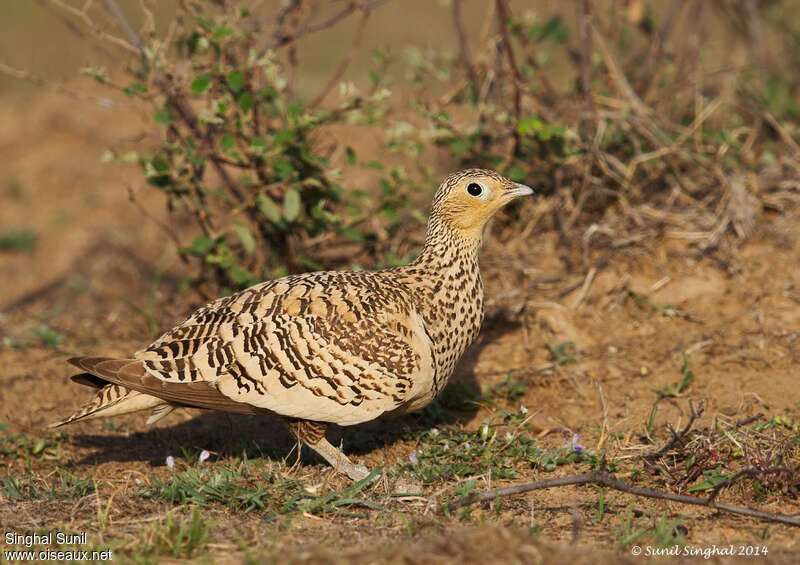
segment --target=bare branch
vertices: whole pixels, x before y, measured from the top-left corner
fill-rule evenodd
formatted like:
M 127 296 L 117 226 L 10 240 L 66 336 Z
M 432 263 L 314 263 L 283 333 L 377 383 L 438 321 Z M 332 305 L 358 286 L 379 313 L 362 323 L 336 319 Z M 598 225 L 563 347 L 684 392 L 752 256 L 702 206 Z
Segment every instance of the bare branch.
M 287 34 L 274 39 L 264 46 L 261 50 L 262 54 L 270 50 L 285 46 L 291 44 L 301 37 L 321 31 L 330 28 L 341 20 L 347 17 L 359 9 L 368 11 L 372 10 L 389 1 L 390 0 L 369 0 L 361 4 L 354 2 L 350 2 L 344 9 L 325 20 L 316 24 L 309 24 L 293 33 Z
M 508 30 L 510 15 L 509 9 L 506 0 L 496 0 L 498 24 L 502 39 L 502 46 L 506 54 L 507 59 L 512 76 L 513 90 L 513 107 L 515 117 L 519 118 L 521 114 L 521 85 L 523 82 L 516 60 Z
M 459 46 L 459 50 L 460 58 L 465 70 L 473 91 L 473 95 L 477 97 L 480 90 L 480 83 L 476 69 L 472 61 L 461 12 L 462 0 L 454 0 L 452 5 L 453 15 L 453 21 Z
M 677 434 L 671 427 L 670 430 L 672 437 L 670 441 L 657 451 L 644 457 L 645 461 L 651 463 L 659 458 L 681 443 L 686 437 L 691 430 L 696 420 L 702 415 L 704 408 L 702 405 L 696 407 L 690 400 L 690 415 L 687 424 Z
M 331 76 L 328 82 L 314 99 L 307 105 L 311 109 L 317 107 L 333 89 L 339 81 L 352 61 L 361 44 L 368 19 L 371 12 L 367 7 L 362 11 L 362 16 L 358 23 L 358 27 L 354 35 L 352 43 L 348 51 Z
M 81 20 L 97 37 L 131 53 L 140 53 L 141 49 L 136 45 L 129 42 L 121 38 L 108 33 L 99 27 L 84 10 L 80 10 L 61 0 L 48 0 L 54 5 L 64 11 Z
M 142 50 L 144 44 L 141 38 L 130 23 L 122 10 L 116 0 L 104 0 L 106 8 L 118 23 L 128 38 L 128 41 L 138 49 Z
M 580 70 L 580 83 L 581 91 L 588 105 L 592 108 L 593 104 L 591 94 L 592 86 L 591 67 L 592 45 L 592 26 L 591 22 L 592 14 L 592 7 L 591 0 L 578 0 L 578 23 L 580 38 L 580 58 L 579 62 Z
M 800 527 L 800 517 L 768 512 L 741 506 L 718 502 L 711 498 L 702 498 L 686 495 L 670 493 L 649 488 L 632 485 L 618 479 L 612 474 L 605 472 L 594 472 L 584 474 L 572 475 L 472 493 L 461 499 L 440 505 L 439 512 L 443 513 L 479 502 L 491 501 L 500 497 L 516 495 L 537 490 L 574 485 L 597 485 L 641 497 L 665 500 L 689 505 L 702 506 L 730 513 L 754 518 L 765 521 L 774 522 L 796 527 Z

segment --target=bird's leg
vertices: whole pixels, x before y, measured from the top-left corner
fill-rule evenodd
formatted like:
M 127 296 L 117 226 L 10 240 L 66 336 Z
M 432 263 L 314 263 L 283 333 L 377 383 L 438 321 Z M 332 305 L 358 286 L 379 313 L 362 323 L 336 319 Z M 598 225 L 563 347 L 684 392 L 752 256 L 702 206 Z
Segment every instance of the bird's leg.
M 348 458 L 340 449 L 334 446 L 324 437 L 314 444 L 308 443 L 306 444 L 328 462 L 337 471 L 347 475 L 351 480 L 356 481 L 362 480 L 369 474 L 369 470 L 363 465 L 353 463 Z
M 293 420 L 288 423 L 290 429 L 299 441 L 307 445 L 329 463 L 335 470 L 348 476 L 351 480 L 356 481 L 363 480 L 370 472 L 365 466 L 352 463 L 343 452 L 331 444 L 324 436 L 328 425 L 324 423 L 302 420 Z

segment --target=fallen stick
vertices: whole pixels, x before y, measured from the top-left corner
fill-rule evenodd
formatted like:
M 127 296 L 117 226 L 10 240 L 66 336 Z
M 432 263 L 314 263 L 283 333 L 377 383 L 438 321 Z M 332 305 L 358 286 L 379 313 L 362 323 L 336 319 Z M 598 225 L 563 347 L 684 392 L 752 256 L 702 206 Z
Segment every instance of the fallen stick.
M 472 493 L 459 500 L 449 502 L 441 504 L 438 512 L 443 513 L 479 502 L 495 500 L 500 497 L 520 494 L 532 491 L 564 486 L 593 484 L 641 497 L 660 499 L 686 504 L 711 508 L 725 512 L 746 516 L 796 527 L 800 527 L 800 517 L 767 512 L 746 507 L 719 502 L 712 498 L 702 498 L 686 495 L 676 494 L 628 484 L 605 472 L 593 472 L 584 474 L 572 475 Z

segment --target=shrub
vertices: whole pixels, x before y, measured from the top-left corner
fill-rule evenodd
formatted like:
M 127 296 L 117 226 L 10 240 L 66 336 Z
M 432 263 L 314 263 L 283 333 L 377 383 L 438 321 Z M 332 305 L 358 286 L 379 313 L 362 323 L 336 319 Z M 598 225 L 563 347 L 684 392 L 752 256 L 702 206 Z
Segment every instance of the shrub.
M 341 148 L 326 131 L 333 126 L 370 124 L 382 115 L 389 92 L 382 85 L 381 67 L 370 73 L 372 87 L 365 95 L 349 84 L 340 85 L 338 106 L 326 107 L 319 105 L 330 89 L 308 103 L 295 96 L 287 77 L 291 72 L 270 47 L 262 45 L 266 34 L 258 32 L 260 20 L 245 8 L 227 9 L 223 3 L 185 2 L 166 40 L 160 40 L 153 34 L 132 34 L 131 49 L 138 54 L 123 85 L 115 82 L 100 68 L 85 71 L 102 83 L 121 88 L 126 95 L 149 104 L 160 141 L 154 148 L 110 157 L 138 162 L 148 185 L 166 194 L 170 214 L 177 218 L 189 213 L 198 231 L 189 244 L 179 245 L 181 257 L 200 266 L 195 283 L 211 282 L 228 289 L 244 288 L 261 280 L 300 271 L 363 261 L 372 265 L 386 258 L 385 251 L 374 246 L 380 232 L 396 229 L 405 212 L 407 179 L 402 169 L 385 170 L 381 163 L 360 164 L 353 148 Z M 343 185 L 341 167 L 360 166 L 384 171 L 378 191 Z M 329 249 L 347 241 L 356 242 L 363 253 L 320 259 L 317 253 L 323 240 Z M 295 41 L 299 32 L 282 30 L 279 23 L 271 47 Z M 279 22 L 291 17 L 297 3 L 288 3 Z M 338 148 L 344 158 L 331 158 Z

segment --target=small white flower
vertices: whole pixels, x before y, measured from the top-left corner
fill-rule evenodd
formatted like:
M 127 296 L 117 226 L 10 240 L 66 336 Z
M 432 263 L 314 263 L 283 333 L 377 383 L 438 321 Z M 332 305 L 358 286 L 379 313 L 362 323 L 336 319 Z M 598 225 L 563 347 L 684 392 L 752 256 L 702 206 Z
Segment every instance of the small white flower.
M 418 464 L 418 457 L 416 452 L 411 452 L 409 455 L 409 460 L 413 466 Z
M 198 458 L 198 463 L 202 463 L 205 461 L 209 459 L 210 455 L 209 451 L 205 450 L 202 450 Z
M 175 459 L 172 455 L 168 455 L 166 458 L 166 466 L 171 469 L 174 469 L 175 463 Z
M 488 424 L 484 423 L 481 427 L 480 431 L 480 435 L 481 439 L 485 441 L 489 436 L 489 428 Z
M 520 413 L 523 415 L 527 415 L 529 412 L 528 408 L 526 406 L 522 405 L 520 405 Z

